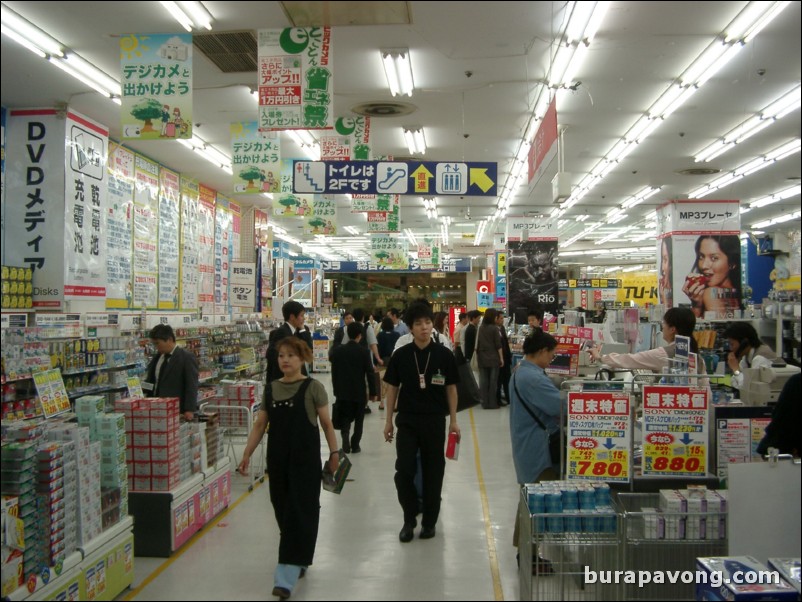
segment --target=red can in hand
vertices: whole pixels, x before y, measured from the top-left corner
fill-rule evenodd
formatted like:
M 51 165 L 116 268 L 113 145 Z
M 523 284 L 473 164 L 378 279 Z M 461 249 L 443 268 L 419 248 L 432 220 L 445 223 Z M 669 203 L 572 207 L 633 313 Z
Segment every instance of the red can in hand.
M 459 440 L 460 438 L 458 434 L 454 432 L 450 432 L 448 436 L 446 451 L 446 459 L 457 460 L 459 455 L 459 449 L 460 445 Z

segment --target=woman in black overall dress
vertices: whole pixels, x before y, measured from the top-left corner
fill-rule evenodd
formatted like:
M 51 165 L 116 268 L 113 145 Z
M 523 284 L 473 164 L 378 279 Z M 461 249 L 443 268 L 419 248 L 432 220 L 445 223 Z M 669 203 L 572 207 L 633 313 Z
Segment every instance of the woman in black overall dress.
M 268 466 L 270 497 L 280 531 L 278 562 L 274 575 L 273 595 L 283 599 L 289 598 L 295 584 L 313 560 L 317 536 L 320 511 L 321 466 L 318 420 L 323 428 L 330 451 L 337 449 L 337 439 L 329 416 L 327 395 L 321 383 L 302 374 L 301 367 L 305 361 L 311 361 L 311 351 L 303 340 L 293 337 L 287 337 L 278 344 L 279 364 L 284 376 L 266 385 L 263 403 L 248 439 L 239 471 L 246 475 L 251 456 L 264 434 L 269 415 L 270 429 L 268 440 Z M 329 469 L 336 470 L 339 460 L 337 451 L 332 451 L 329 460 Z

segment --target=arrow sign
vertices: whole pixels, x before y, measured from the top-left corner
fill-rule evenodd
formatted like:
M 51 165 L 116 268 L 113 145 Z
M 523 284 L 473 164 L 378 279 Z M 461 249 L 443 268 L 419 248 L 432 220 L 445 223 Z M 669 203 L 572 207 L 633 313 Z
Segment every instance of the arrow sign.
M 429 182 L 434 176 L 422 163 L 410 176 L 414 182 L 414 191 L 417 193 L 425 193 L 429 191 L 430 186 Z
M 680 441 L 686 445 L 690 444 L 693 440 L 687 432 L 686 432 L 680 440 Z
M 606 442 L 602 445 L 609 450 L 613 449 L 617 445 L 613 442 L 612 438 L 607 438 Z
M 479 187 L 485 193 L 493 187 L 494 183 L 492 179 L 487 176 L 487 169 L 479 168 L 470 168 L 470 183 Z

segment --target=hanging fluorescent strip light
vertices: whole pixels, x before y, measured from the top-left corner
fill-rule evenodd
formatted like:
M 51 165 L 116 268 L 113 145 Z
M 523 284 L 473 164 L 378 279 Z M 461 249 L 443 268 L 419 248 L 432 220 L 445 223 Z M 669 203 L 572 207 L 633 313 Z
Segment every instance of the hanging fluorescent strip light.
M 405 95 L 411 97 L 414 89 L 414 84 L 409 49 L 387 49 L 380 52 L 385 73 L 392 96 Z
M 112 98 L 112 93 L 105 89 L 99 84 L 93 81 L 75 69 L 70 65 L 61 59 L 56 57 L 48 57 L 47 61 L 56 66 L 82 83 L 90 87 L 107 98 Z
M 415 245 L 417 246 L 418 244 L 417 240 L 410 228 L 405 228 L 404 231 L 405 235 L 408 240 L 410 244 Z
M 75 53 L 70 52 L 66 54 L 62 60 L 79 73 L 86 77 L 88 80 L 93 81 L 99 85 L 111 95 L 121 96 L 121 84 Z
M 411 154 L 425 154 L 427 149 L 423 127 L 404 127 L 403 130 L 405 139 L 408 149 Z
M 356 227 L 350 226 L 346 226 L 344 229 L 351 234 L 355 236 L 359 236 L 361 233 Z
M 38 55 L 51 55 L 59 57 L 63 56 L 62 45 L 49 35 L 31 23 L 3 4 L 0 13 L 0 21 L 2 25 L 2 33 L 8 36 Z
M 212 16 L 202 3 L 198 1 L 182 1 L 176 3 L 180 9 L 192 19 L 197 28 L 203 28 L 210 31 L 212 30 Z
M 178 6 L 176 2 L 172 1 L 162 1 L 160 2 L 163 6 L 178 23 L 188 32 L 192 32 L 193 23 L 192 19 L 180 8 Z
M 748 209 L 748 210 L 760 208 L 773 204 L 792 197 L 800 195 L 801 185 L 797 185 L 795 186 L 759 199 L 751 203 L 748 208 L 742 208 L 740 213 L 744 213 L 744 209 Z
M 761 229 L 780 224 L 796 219 L 800 219 L 801 211 L 797 211 L 792 214 L 785 214 L 763 221 L 756 223 L 752 225 L 752 229 Z
M 290 130 L 286 130 L 286 132 L 294 142 L 300 146 L 314 146 L 318 144 L 318 142 L 308 130 L 300 129 L 294 129 Z

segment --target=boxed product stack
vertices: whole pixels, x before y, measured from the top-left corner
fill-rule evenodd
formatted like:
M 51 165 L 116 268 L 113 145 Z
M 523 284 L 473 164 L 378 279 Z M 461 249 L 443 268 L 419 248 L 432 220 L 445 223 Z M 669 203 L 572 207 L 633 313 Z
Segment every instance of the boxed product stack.
M 22 585 L 22 569 L 24 545 L 24 531 L 23 522 L 20 517 L 19 498 L 15 496 L 4 496 L 0 505 L 0 593 L 5 599 Z
M 48 553 L 49 566 L 54 566 L 68 554 L 77 548 L 77 523 L 75 490 L 74 483 L 69 485 L 70 476 L 66 473 L 64 465 L 65 447 L 68 455 L 73 447 L 71 442 L 53 442 L 41 445 L 37 451 L 37 491 L 39 495 L 39 505 L 45 524 L 45 535 L 49 543 Z M 69 500 L 65 500 L 68 487 L 72 496 Z
M 696 600 L 722 601 L 727 600 L 797 600 L 799 595 L 796 589 L 781 578 L 776 582 L 772 579 L 767 579 L 769 568 L 750 555 L 736 557 L 715 557 L 697 558 L 696 568 L 705 574 L 707 578 L 696 580 Z
M 801 566 L 800 558 L 768 558 L 768 566 L 772 569 L 777 571 L 783 579 L 791 585 L 796 590 L 799 600 L 799 595 L 802 591 Z
M 179 433 L 180 441 L 180 455 L 181 481 L 188 479 L 194 474 L 201 472 L 201 444 L 200 423 L 193 423 L 185 422 L 180 425 Z
M 128 472 L 126 453 L 127 449 L 127 440 L 125 428 L 125 416 L 121 413 L 104 413 L 96 416 L 95 423 L 96 437 L 101 446 L 101 495 L 102 525 L 103 531 L 118 523 L 121 517 L 127 516 Z
M 213 468 L 221 457 L 225 454 L 224 445 L 224 441 L 219 422 L 219 414 L 216 413 L 212 414 L 208 414 L 202 417 L 206 421 L 201 423 L 204 433 L 204 437 L 205 445 L 202 449 L 202 459 L 201 460 L 202 469 L 209 468 Z M 205 451 L 205 460 L 203 457 Z
M 150 398 L 148 399 L 125 399 L 115 402 L 115 409 L 125 416 L 125 427 L 128 438 L 128 467 L 129 487 L 130 491 L 168 491 L 174 489 L 181 481 L 179 434 L 179 398 Z
M 535 522 L 537 532 L 564 533 L 617 533 L 617 515 L 612 506 L 609 485 L 603 482 L 548 481 L 540 483 L 526 485 L 527 497 L 530 513 L 536 516 Z
M 702 488 L 681 490 L 660 490 L 659 495 L 659 503 L 657 508 L 643 508 L 645 531 L 644 535 L 646 539 L 687 540 L 713 540 L 726 539 L 727 490 L 715 491 Z
M 70 423 L 59 423 L 51 426 L 48 430 L 48 439 L 55 441 L 73 441 L 76 459 L 75 471 L 77 487 L 78 539 L 79 545 L 84 545 L 92 539 L 98 536 L 102 532 L 101 511 L 101 447 L 99 442 L 91 443 L 90 438 L 90 428 Z
M 43 551 L 45 542 L 44 533 L 44 526 L 40 517 L 39 507 L 36 491 L 36 443 L 29 441 L 16 441 L 3 446 L 0 467 L 2 474 L 2 481 L 0 481 L 0 493 L 18 498 L 18 508 L 19 518 L 23 521 L 24 547 L 22 554 L 22 571 L 18 585 L 22 585 L 30 576 L 38 574 L 40 567 L 46 565 L 47 559 Z M 19 561 L 10 558 L 10 562 L 19 565 Z
M 32 308 L 32 293 L 33 289 L 32 280 L 32 267 L 16 267 L 2 265 L 2 309 L 28 309 Z
M 224 395 L 220 401 L 220 405 L 236 408 L 244 408 L 249 409 L 255 404 L 260 402 L 262 386 L 260 382 L 250 380 L 248 381 L 223 381 L 224 391 Z M 229 416 L 221 416 L 221 420 L 226 427 L 235 427 L 250 428 L 250 418 L 247 412 L 240 410 L 233 410 L 228 412 Z

